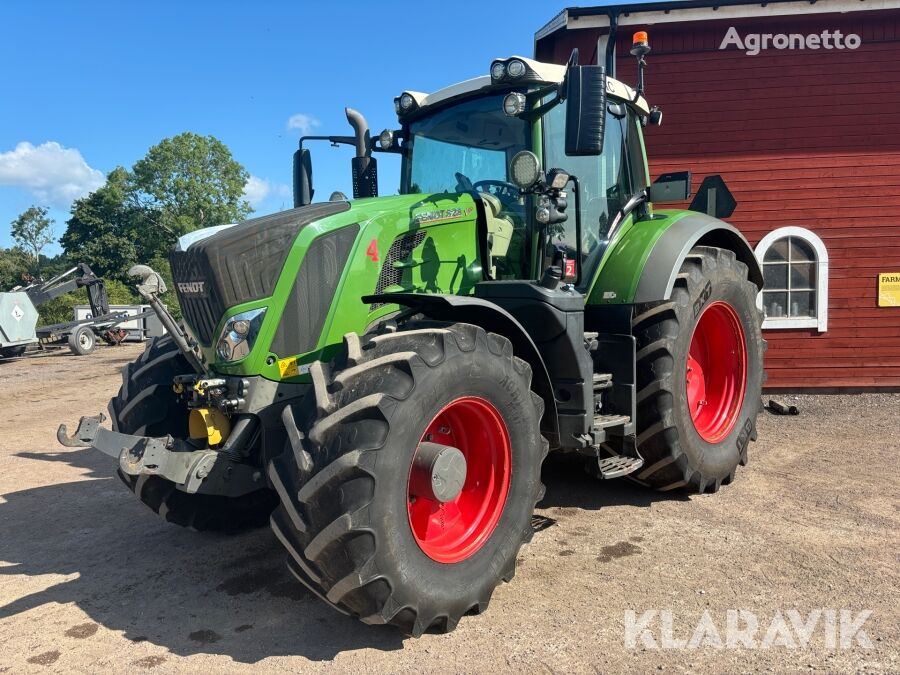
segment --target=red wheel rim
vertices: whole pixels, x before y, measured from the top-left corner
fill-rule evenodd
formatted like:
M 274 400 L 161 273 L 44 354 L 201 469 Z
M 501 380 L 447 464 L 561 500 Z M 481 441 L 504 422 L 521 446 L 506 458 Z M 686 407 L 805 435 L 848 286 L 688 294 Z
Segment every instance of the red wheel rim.
M 502 514 L 509 488 L 511 469 L 511 447 L 507 428 L 499 412 L 486 400 L 475 397 L 462 397 L 451 402 L 440 411 L 428 425 L 421 440 L 452 446 L 462 452 L 466 460 L 466 478 L 458 497 L 446 502 L 440 502 L 412 493 L 409 478 L 407 494 L 409 521 L 412 532 L 419 547 L 429 558 L 442 563 L 457 563 L 476 553 L 491 536 Z
M 726 302 L 715 302 L 708 306 L 701 315 L 692 335 L 686 369 L 686 383 L 687 399 L 694 427 L 703 440 L 709 443 L 716 443 L 727 437 L 735 426 L 744 397 L 747 380 L 747 357 L 743 327 L 735 310 Z

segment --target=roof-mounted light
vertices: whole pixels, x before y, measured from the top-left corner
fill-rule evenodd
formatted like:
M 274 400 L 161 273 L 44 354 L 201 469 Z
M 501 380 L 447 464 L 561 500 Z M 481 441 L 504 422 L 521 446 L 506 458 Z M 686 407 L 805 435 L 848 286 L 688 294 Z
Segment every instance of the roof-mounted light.
M 394 133 L 391 129 L 386 129 L 381 132 L 379 136 L 379 140 L 380 148 L 384 150 L 390 149 L 394 142 Z
M 633 34 L 633 44 L 630 53 L 635 56 L 644 56 L 651 51 L 649 43 L 648 34 L 646 31 L 638 31 Z
M 506 63 L 506 71 L 509 77 L 509 78 L 516 79 L 524 76 L 527 71 L 526 63 L 518 59 L 512 59 Z
M 506 74 L 506 64 L 501 61 L 496 61 L 491 65 L 490 72 L 491 78 L 498 81 L 503 79 Z

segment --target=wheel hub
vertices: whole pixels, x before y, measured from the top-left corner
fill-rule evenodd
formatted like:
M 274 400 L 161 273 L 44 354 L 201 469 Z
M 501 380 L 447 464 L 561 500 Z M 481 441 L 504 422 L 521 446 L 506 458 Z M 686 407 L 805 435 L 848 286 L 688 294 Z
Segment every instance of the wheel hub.
M 410 528 L 418 546 L 432 560 L 443 563 L 457 563 L 476 553 L 490 538 L 503 512 L 510 483 L 512 454 L 508 430 L 502 416 L 492 404 L 478 397 L 461 397 L 448 404 L 429 423 L 414 453 L 409 472 L 407 501 Z
M 410 494 L 418 498 L 425 498 L 436 502 L 445 503 L 456 499 L 462 490 L 466 477 L 467 466 L 464 453 L 454 447 L 426 441 L 420 443 L 414 458 L 410 476 L 409 487 Z

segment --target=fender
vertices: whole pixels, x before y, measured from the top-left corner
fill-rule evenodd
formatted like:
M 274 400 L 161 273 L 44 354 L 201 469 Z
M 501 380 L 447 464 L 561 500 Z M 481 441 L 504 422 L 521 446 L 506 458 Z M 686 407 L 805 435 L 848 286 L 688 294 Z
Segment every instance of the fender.
M 682 264 L 692 248 L 699 245 L 719 247 L 733 251 L 738 259 L 747 266 L 749 279 L 761 289 L 763 285 L 762 271 L 748 242 L 734 226 L 708 215 L 689 211 L 657 211 L 661 219 L 639 221 L 623 233 L 612 245 L 597 276 L 597 281 L 590 290 L 588 305 L 636 304 L 669 299 Z
M 544 433 L 548 435 L 551 446 L 557 445 L 559 431 L 557 409 L 550 378 L 542 358 L 535 344 L 522 325 L 508 312 L 494 303 L 484 299 L 467 296 L 413 293 L 384 293 L 363 297 L 362 301 L 367 304 L 378 303 L 397 304 L 414 309 L 433 319 L 474 324 L 505 337 L 512 343 L 515 355 L 528 363 L 532 370 L 532 389 L 543 399 L 545 408 L 541 426 Z
M 699 245 L 713 246 L 733 251 L 741 262 L 747 265 L 749 279 L 761 290 L 763 286 L 763 275 L 752 249 L 742 234 L 732 225 L 705 214 L 692 213 L 677 221 L 664 231 L 653 247 L 644 267 L 635 294 L 634 303 L 643 303 L 669 299 L 682 264 L 692 248 Z

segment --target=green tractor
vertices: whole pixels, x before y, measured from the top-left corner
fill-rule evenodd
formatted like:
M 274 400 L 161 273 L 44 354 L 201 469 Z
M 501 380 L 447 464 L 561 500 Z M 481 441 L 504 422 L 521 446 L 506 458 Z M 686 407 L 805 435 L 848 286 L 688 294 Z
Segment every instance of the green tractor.
M 756 300 L 763 278 L 750 246 L 737 229 L 704 212 L 654 208 L 660 202 L 686 200 L 690 191 L 690 174 L 671 174 L 650 185 L 642 129 L 662 119 L 636 90 L 606 75 L 610 66 L 579 65 L 575 53 L 565 67 L 518 57 L 494 60 L 487 74 L 427 95 L 407 90 L 394 100 L 400 127 L 371 137 L 361 114 L 347 110 L 355 135 L 325 138 L 354 145 L 354 199 L 314 203 L 310 154 L 301 144 L 294 160 L 296 208 L 182 240 L 170 260 L 184 321 L 178 326 L 159 301 L 166 286 L 150 268 L 136 267 L 141 295 L 155 308 L 169 331 L 123 371 L 123 385 L 109 407 L 113 430 L 100 427 L 104 416 L 84 417 L 71 437 L 62 425 L 57 436 L 66 446 L 90 445 L 119 459 L 119 476 L 142 502 L 170 522 L 200 530 L 236 531 L 268 522 L 286 549 L 289 569 L 310 591 L 338 610 L 370 624 L 391 624 L 412 635 L 453 629 L 463 615 L 485 611 L 495 586 L 513 577 L 518 550 L 532 536 L 532 511 L 544 493 L 540 469 L 548 451 L 580 454 L 601 479 L 626 476 L 654 489 L 712 493 L 733 480 L 756 434 L 764 349 Z M 403 167 L 399 195 L 377 197 L 376 153 L 399 153 Z M 715 181 L 694 201 L 721 212 L 727 191 Z

